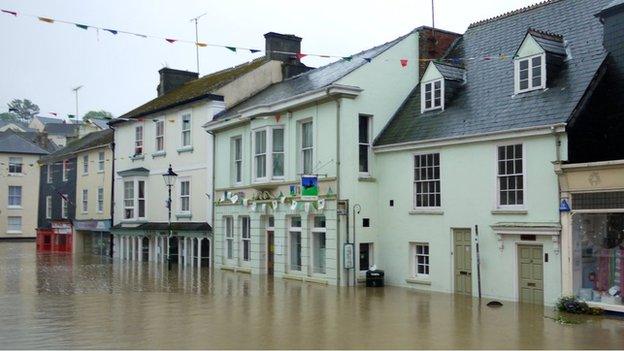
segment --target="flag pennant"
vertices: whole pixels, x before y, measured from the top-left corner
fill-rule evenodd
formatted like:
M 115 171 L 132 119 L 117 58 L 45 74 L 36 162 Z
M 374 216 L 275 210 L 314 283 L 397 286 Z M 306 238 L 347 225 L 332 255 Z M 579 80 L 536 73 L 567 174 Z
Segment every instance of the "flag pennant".
M 166 38 L 165 40 L 170 43 L 174 43 L 178 40 L 174 39 Z
M 400 63 L 402 67 L 406 67 L 408 63 L 408 59 L 400 59 Z
M 275 116 L 276 123 L 280 123 L 279 122 L 281 118 L 281 114 L 279 113 L 278 112 Z
M 0 10 L 1 12 L 15 16 L 17 16 L 17 12 L 7 10 L 1 9 L 3 10 Z
M 372 61 L 372 58 L 368 58 L 364 57 L 366 58 L 362 58 L 369 63 Z
M 205 47 L 208 45 L 205 43 L 198 42 L 195 44 L 199 47 Z
M 491 57 L 490 56 L 486 56 L 483 58 L 486 62 L 487 61 L 491 60 Z
M 254 49 L 249 49 L 249 50 L 252 54 L 260 52 L 262 50 Z
M 451 58 L 451 62 L 454 64 L 458 65 L 461 64 L 461 60 L 458 58 Z
M 59 115 L 55 112 L 50 112 L 48 113 L 54 116 L 56 116 Z
M 237 48 L 236 47 L 226 46 L 227 49 L 233 52 L 237 52 Z
M 131 33 L 134 35 L 142 38 L 147 38 L 147 36 L 142 34 L 135 33 Z
M 71 114 L 68 114 L 68 118 L 72 119 L 75 118 L 75 115 Z
M 43 22 L 50 23 L 54 23 L 54 20 L 50 18 L 44 17 L 38 17 L 39 20 Z
M 324 58 L 330 58 L 330 56 L 328 55 L 319 55 L 319 57 Z
M 117 35 L 118 33 L 118 31 L 117 30 L 109 29 L 104 29 L 104 30 L 109 32 L 113 34 L 113 35 Z
M 347 56 L 349 57 L 343 57 L 343 59 L 347 61 L 351 61 L 352 60 L 352 56 Z
M 500 54 L 499 57 L 500 60 L 507 60 L 507 55 L 505 54 Z
M 90 27 L 89 26 L 81 24 L 75 24 L 76 27 L 86 30 Z
M 300 60 L 308 55 L 305 54 L 299 53 L 298 53 L 294 56 L 298 59 L 296 60 Z

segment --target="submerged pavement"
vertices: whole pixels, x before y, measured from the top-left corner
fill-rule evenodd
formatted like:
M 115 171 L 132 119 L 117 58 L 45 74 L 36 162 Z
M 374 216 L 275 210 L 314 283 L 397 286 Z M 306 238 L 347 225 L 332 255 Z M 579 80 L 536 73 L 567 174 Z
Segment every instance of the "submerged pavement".
M 558 315 L 551 307 L 533 306 L 507 302 L 501 308 L 489 308 L 472 298 L 392 287 L 380 288 L 341 288 L 206 269 L 181 269 L 175 265 L 171 271 L 154 263 L 123 262 L 91 256 L 75 257 L 64 254 L 35 254 L 35 243 L 0 242 L 0 348 L 283 348 L 383 348 L 496 348 L 540 348 L 555 349 L 624 348 L 624 319 L 611 316 L 595 317 L 566 316 L 582 323 L 573 325 L 561 325 L 550 318 Z

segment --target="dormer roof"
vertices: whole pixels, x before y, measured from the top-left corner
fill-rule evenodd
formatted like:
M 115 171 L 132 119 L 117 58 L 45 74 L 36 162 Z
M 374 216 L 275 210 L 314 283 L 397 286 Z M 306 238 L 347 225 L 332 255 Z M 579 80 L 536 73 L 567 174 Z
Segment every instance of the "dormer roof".
M 461 66 L 437 62 L 433 63 L 445 80 L 447 80 L 463 82 L 465 77 L 465 69 Z
M 528 45 L 527 41 L 532 41 L 540 47 L 545 53 L 552 54 L 564 57 L 567 55 L 564 39 L 562 35 L 552 33 L 531 28 L 529 28 L 526 34 L 524 39 L 514 54 L 514 57 L 517 57 L 522 48 L 526 45 Z

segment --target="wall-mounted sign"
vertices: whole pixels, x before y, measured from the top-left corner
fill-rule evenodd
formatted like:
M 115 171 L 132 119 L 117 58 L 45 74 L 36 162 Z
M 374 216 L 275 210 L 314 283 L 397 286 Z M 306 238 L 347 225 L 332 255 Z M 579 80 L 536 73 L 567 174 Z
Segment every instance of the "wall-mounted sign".
M 354 244 L 350 243 L 345 243 L 343 247 L 343 256 L 344 260 L 343 264 L 345 269 L 353 269 L 354 267 Z
M 318 176 L 310 176 L 304 175 L 301 179 L 301 198 L 305 200 L 317 200 L 318 196 Z
M 568 203 L 567 199 L 562 199 L 560 205 L 559 211 L 562 212 L 570 212 L 571 210 L 569 203 Z

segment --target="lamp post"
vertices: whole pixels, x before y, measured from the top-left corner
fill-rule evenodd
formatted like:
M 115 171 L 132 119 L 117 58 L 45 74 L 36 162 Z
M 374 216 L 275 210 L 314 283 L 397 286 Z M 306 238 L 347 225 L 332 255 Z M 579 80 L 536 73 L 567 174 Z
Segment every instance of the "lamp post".
M 167 251 L 166 256 L 168 264 L 168 269 L 171 270 L 171 263 L 169 258 L 170 252 L 170 238 L 172 237 L 171 216 L 171 201 L 172 203 L 171 194 L 171 190 L 175 182 L 177 175 L 172 169 L 171 163 L 167 172 L 163 176 L 164 182 L 168 189 L 168 198 L 167 202 L 168 216 L 168 226 L 167 247 Z

